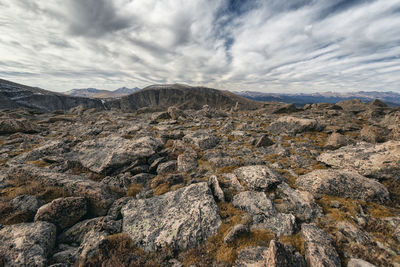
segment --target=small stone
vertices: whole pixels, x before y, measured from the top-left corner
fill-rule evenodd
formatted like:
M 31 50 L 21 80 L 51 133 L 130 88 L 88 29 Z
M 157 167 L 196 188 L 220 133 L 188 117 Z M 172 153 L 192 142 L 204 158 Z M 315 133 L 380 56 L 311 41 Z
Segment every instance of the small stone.
M 233 243 L 238 237 L 248 234 L 250 231 L 248 226 L 241 224 L 237 224 L 239 225 L 236 225 L 228 232 L 224 238 L 223 242 L 226 244 Z

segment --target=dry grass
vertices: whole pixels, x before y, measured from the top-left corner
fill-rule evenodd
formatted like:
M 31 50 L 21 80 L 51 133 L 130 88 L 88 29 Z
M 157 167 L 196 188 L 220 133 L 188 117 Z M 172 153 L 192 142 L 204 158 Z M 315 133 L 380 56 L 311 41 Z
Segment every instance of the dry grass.
M 305 255 L 305 242 L 303 238 L 299 232 L 298 234 L 292 235 L 287 235 L 281 236 L 279 237 L 279 241 L 285 244 L 291 245 L 292 246 L 299 252 L 303 255 Z
M 143 185 L 141 184 L 130 184 L 129 188 L 126 194 L 129 197 L 133 197 L 137 195 L 143 188 Z
M 358 205 L 360 202 L 356 200 L 349 198 L 343 198 L 325 195 L 320 199 L 316 201 L 322 208 L 325 215 L 337 222 L 340 221 L 353 221 L 353 219 L 359 211 Z M 341 205 L 340 209 L 331 207 L 331 201 L 338 201 Z
M 29 164 L 30 164 L 34 165 L 38 167 L 44 167 L 42 168 L 50 166 L 51 164 L 43 160 L 37 160 L 35 161 L 28 161 L 24 163 Z
M 166 183 L 163 183 L 159 185 L 154 189 L 153 194 L 155 196 L 161 195 L 165 193 L 170 191 L 170 185 Z

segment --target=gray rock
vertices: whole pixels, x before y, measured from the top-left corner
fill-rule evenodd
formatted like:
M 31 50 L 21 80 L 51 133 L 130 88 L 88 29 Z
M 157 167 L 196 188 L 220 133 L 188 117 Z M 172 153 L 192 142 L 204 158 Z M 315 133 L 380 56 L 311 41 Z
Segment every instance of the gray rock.
M 171 119 L 176 120 L 180 118 L 181 116 L 181 118 L 185 118 L 186 116 L 184 112 L 176 107 L 172 106 L 168 108 L 168 113 L 171 118 Z
M 46 221 L 54 224 L 61 229 L 64 229 L 73 225 L 77 222 L 86 214 L 87 210 L 87 200 L 83 197 L 69 197 L 65 198 L 60 198 L 56 199 L 49 203 L 39 208 L 35 216 L 34 221 Z
M 267 248 L 265 247 L 248 247 L 239 251 L 237 259 L 234 264 L 234 267 L 268 267 L 266 264 L 266 254 Z
M 195 132 L 186 135 L 183 137 L 183 141 L 196 145 L 199 149 L 203 150 L 210 149 L 214 147 L 219 143 L 219 139 L 214 135 L 209 133 L 203 132 Z
M 258 165 L 250 166 L 241 167 L 235 170 L 234 173 L 239 180 L 243 181 L 250 190 L 266 190 L 277 184 L 282 183 L 283 179 L 280 175 L 272 170 L 266 166 Z
M 236 166 L 240 165 L 240 161 L 231 157 L 212 157 L 214 158 L 210 158 L 209 161 L 212 166 L 216 168 L 219 168 L 229 166 Z
M 29 195 L 20 195 L 15 198 L 11 201 L 11 205 L 12 205 L 14 210 L 16 211 L 20 211 L 27 212 L 34 215 L 41 206 L 43 206 L 46 202 L 42 200 L 35 196 Z
M 117 200 L 113 203 L 108 211 L 107 216 L 109 216 L 115 220 L 122 218 L 121 210 L 123 206 L 125 206 L 127 202 L 133 199 L 133 197 L 124 197 Z
M 367 142 L 373 143 L 384 142 L 386 138 L 384 138 L 388 135 L 389 131 L 388 130 L 381 127 L 379 127 L 371 125 L 365 125 L 360 132 L 360 135 L 361 139 Z
M 236 191 L 241 191 L 245 190 L 243 186 L 240 183 L 235 174 L 231 173 L 225 173 L 221 175 L 223 176 L 222 177 L 226 183 Z
M 32 181 L 38 181 L 44 186 L 54 186 L 61 187 L 64 191 L 73 196 L 85 197 L 88 201 L 88 210 L 90 214 L 101 216 L 106 214 L 108 209 L 115 199 L 117 199 L 117 195 L 111 191 L 108 187 L 96 182 L 77 175 L 70 175 L 58 173 L 31 165 L 20 165 L 9 169 L 7 175 L 9 180 L 18 179 L 26 179 Z
M 355 114 L 366 110 L 367 106 L 367 105 L 362 102 L 361 100 L 356 99 L 352 99 L 350 100 L 343 100 L 335 104 L 339 106 L 344 109 L 343 110 L 351 112 Z
M 104 246 L 107 242 L 107 233 L 103 232 L 99 232 L 92 230 L 85 235 L 83 240 L 82 243 L 78 249 L 77 253 L 78 255 L 78 261 L 79 263 L 84 265 L 86 263 L 92 261 L 90 260 L 96 258 L 101 255 L 102 255 Z
M 93 230 L 99 232 L 105 232 L 109 234 L 114 234 L 122 232 L 122 220 L 115 220 L 110 216 L 105 216 L 103 217 L 98 217 L 82 221 L 74 225 L 62 233 L 60 235 L 58 238 L 59 242 L 70 244 L 77 244 L 77 245 L 81 244 L 86 234 Z
M 283 204 L 284 208 L 281 212 L 288 213 L 293 213 L 298 218 L 303 221 L 313 220 L 317 217 L 322 216 L 322 209 L 315 203 L 313 195 L 308 192 L 293 189 L 288 185 L 285 182 L 277 186 L 277 192 L 282 200 L 283 200 Z
M 224 197 L 224 193 L 221 188 L 218 181 L 217 177 L 214 175 L 210 177 L 208 183 L 213 194 L 216 198 L 218 201 L 223 202 L 225 201 Z
M 300 189 L 307 191 L 314 194 L 324 194 L 341 197 L 348 197 L 368 201 L 372 201 L 382 203 L 389 199 L 389 192 L 383 185 L 376 181 L 365 177 L 353 171 L 345 170 L 325 169 L 327 170 L 315 170 L 310 173 L 301 176 L 297 178 L 296 183 Z
M 336 150 L 323 153 L 317 158 L 320 161 L 335 168 L 342 169 L 354 169 L 362 175 L 379 179 L 388 178 L 396 178 L 400 169 L 400 141 L 390 141 L 380 144 L 371 144 L 363 142 L 353 145 L 342 147 Z
M 153 113 L 151 117 L 151 120 L 154 121 L 166 119 L 170 119 L 171 118 L 168 112 L 156 112 L 158 113 Z
M 256 142 L 255 145 L 257 147 L 265 147 L 273 145 L 275 143 L 266 135 L 261 136 Z
M 0 134 L 11 134 L 19 132 L 26 133 L 34 133 L 38 131 L 38 126 L 33 123 L 30 122 L 25 119 L 4 119 L 0 120 Z
M 56 253 L 52 256 L 51 260 L 53 263 L 66 264 L 67 267 L 71 266 L 77 261 L 78 255 L 78 248 L 76 247 L 69 247 L 65 249 Z
M 182 153 L 184 154 L 180 154 L 177 159 L 177 168 L 179 172 L 188 172 L 197 168 L 197 160 L 196 155 L 194 155 L 190 153 Z
M 333 245 L 333 239 L 327 234 L 319 228 L 312 224 L 303 224 L 301 228 L 301 233 L 304 239 L 306 248 L 306 252 L 305 256 L 308 266 L 336 266 L 340 267 L 341 265 L 339 256 Z
M 157 170 L 157 174 L 164 174 L 168 173 L 173 172 L 177 169 L 177 162 L 176 160 L 172 160 L 172 161 L 165 162 L 158 165 Z
M 295 105 L 293 104 L 285 104 L 283 105 L 278 107 L 274 110 L 271 112 L 274 114 L 281 114 L 288 113 L 286 114 L 292 113 L 298 111 Z
M 348 267 L 376 267 L 376 266 L 368 262 L 361 259 L 351 258 L 348 263 L 347 266 Z
M 148 199 L 132 200 L 127 203 L 122 209 L 123 219 L 123 231 L 129 234 L 130 236 L 137 245 L 146 251 L 155 251 L 166 246 L 179 249 L 184 249 L 195 246 L 217 232 L 221 222 L 218 212 L 218 209 L 207 183 L 197 183 L 172 192 Z
M 328 138 L 326 142 L 325 147 L 331 149 L 335 149 L 339 148 L 348 144 L 348 140 L 347 140 L 346 136 L 336 132 L 333 132 Z
M 283 235 L 292 234 L 295 229 L 295 217 L 290 214 L 278 213 L 273 204 L 271 200 L 267 198 L 264 192 L 246 191 L 234 196 L 232 202 L 234 206 L 249 213 L 252 217 L 251 229 L 266 229 L 274 231 L 278 236 Z
M 295 251 L 293 247 L 286 245 L 274 240 L 271 240 L 268 250 L 266 252 L 266 266 L 271 267 L 284 267 L 291 266 L 302 267 L 306 267 L 305 261 L 303 257 L 300 253 Z
M 151 137 L 144 137 L 137 139 L 132 139 L 128 140 L 118 136 L 110 136 L 107 137 L 86 141 L 76 147 L 76 151 L 78 159 L 84 167 L 85 167 L 96 173 L 108 173 L 117 168 L 121 168 L 133 162 L 138 159 L 150 157 L 152 155 L 161 147 L 161 142 Z
M 350 239 L 351 242 L 355 242 L 359 244 L 364 244 L 368 243 L 373 242 L 373 240 L 371 236 L 367 233 L 361 230 L 361 229 L 347 221 L 342 221 L 337 223 L 337 227 L 338 231 L 342 233 L 345 236 Z
M 321 130 L 322 126 L 314 119 L 298 118 L 290 116 L 283 116 L 285 117 L 280 117 L 279 119 L 272 123 L 268 126 L 268 131 L 273 134 L 277 134 L 278 135 L 282 133 L 293 134 L 309 131 L 316 130 Z
M 226 244 L 232 243 L 233 242 L 239 237 L 243 235 L 246 235 L 250 233 L 250 230 L 248 226 L 243 224 L 237 224 L 228 232 L 224 238 L 223 242 Z
M 51 252 L 55 245 L 56 239 L 56 228 L 53 224 L 45 222 L 36 222 L 34 223 L 27 223 L 4 226 L 0 230 L 0 256 L 3 254 L 5 266 L 48 266 L 47 257 Z

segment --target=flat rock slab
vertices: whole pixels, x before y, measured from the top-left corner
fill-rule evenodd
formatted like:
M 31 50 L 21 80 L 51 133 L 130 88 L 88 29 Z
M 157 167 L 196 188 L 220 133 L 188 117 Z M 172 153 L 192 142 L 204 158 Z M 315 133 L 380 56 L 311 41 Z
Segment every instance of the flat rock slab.
M 268 189 L 272 186 L 281 183 L 284 179 L 277 173 L 272 170 L 266 166 L 260 165 L 256 165 L 250 166 L 241 167 L 235 170 L 234 173 L 239 180 L 243 181 L 250 190 L 258 190 L 263 191 Z
M 346 197 L 368 201 L 373 201 L 382 203 L 389 199 L 389 193 L 385 186 L 375 180 L 367 178 L 354 171 L 330 169 L 324 170 L 316 170 L 297 178 L 296 183 L 299 188 L 315 194 L 325 194 L 340 197 Z
M 106 186 L 78 175 L 72 175 L 53 172 L 49 170 L 31 165 L 20 165 L 12 168 L 8 171 L 7 178 L 11 180 L 16 178 L 19 179 L 26 179 L 32 181 L 39 181 L 44 186 L 55 186 L 61 188 L 71 196 L 84 197 L 88 200 L 88 210 L 90 214 L 101 216 L 106 214 L 111 204 L 119 197 Z
M 82 165 L 94 172 L 99 173 L 106 173 L 115 168 L 120 168 L 138 159 L 146 158 L 156 153 L 157 149 L 161 147 L 161 142 L 151 137 L 144 137 L 133 140 L 125 139 L 119 136 L 112 136 L 86 141 L 76 147 L 77 156 Z
M 47 266 L 47 258 L 52 249 L 54 248 L 56 240 L 56 226 L 47 222 L 36 222 L 34 223 L 27 223 L 5 226 L 0 229 L 0 256 L 3 255 L 5 262 L 5 266 Z
M 362 175 L 379 179 L 389 177 L 387 178 L 397 177 L 400 169 L 400 141 L 390 141 L 380 144 L 372 144 L 364 142 L 361 142 L 357 144 L 345 146 L 333 151 L 325 152 L 316 159 L 334 168 L 343 169 L 352 169 L 357 171 Z
M 197 183 L 166 194 L 148 199 L 131 200 L 122 208 L 121 212 L 123 216 L 123 232 L 127 232 L 139 248 L 140 247 L 146 251 L 156 251 L 164 247 L 171 247 L 177 249 L 184 249 L 192 247 L 208 238 L 216 233 L 221 223 L 218 209 L 207 183 Z

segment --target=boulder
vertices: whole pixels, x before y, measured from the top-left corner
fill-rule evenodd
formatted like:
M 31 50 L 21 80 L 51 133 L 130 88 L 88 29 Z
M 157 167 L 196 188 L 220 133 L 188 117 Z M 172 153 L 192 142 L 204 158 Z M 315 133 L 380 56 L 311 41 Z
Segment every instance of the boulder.
M 266 166 L 260 165 L 256 165 L 250 166 L 241 167 L 235 170 L 234 173 L 239 180 L 243 181 L 250 190 L 259 190 L 263 191 L 268 189 L 277 184 L 281 183 L 284 179 L 277 173 L 272 170 Z
M 351 258 L 348 263 L 347 266 L 348 267 L 376 267 L 376 265 L 374 265 L 368 262 L 361 259 L 353 258 Z
M 177 169 L 177 161 L 175 160 L 171 160 L 173 161 L 169 161 L 162 163 L 160 163 L 157 168 L 157 174 L 164 174 L 168 173 L 173 172 Z
M 348 140 L 347 140 L 346 136 L 336 132 L 333 132 L 328 138 L 326 142 L 325 147 L 329 149 L 335 149 L 339 148 L 348 144 Z
M 279 114 L 288 113 L 286 114 L 292 113 L 298 111 L 295 105 L 293 104 L 285 104 L 276 108 L 271 112 L 274 114 Z
M 59 187 L 71 196 L 84 197 L 88 200 L 88 212 L 94 215 L 101 216 L 106 214 L 108 209 L 113 202 L 119 197 L 106 186 L 78 175 L 72 175 L 54 172 L 46 169 L 37 167 L 33 165 L 20 165 L 9 169 L 7 176 L 8 180 L 19 179 L 25 179 L 31 181 L 38 181 L 44 186 L 52 186 Z
M 214 175 L 210 177 L 208 183 L 213 194 L 218 201 L 223 202 L 224 202 L 224 193 L 221 188 L 218 181 L 217 177 Z
M 266 254 L 267 248 L 265 247 L 247 247 L 239 251 L 238 256 L 233 266 L 236 267 L 268 267 L 266 264 Z
M 371 125 L 365 125 L 360 132 L 360 135 L 361 139 L 367 142 L 373 143 L 377 143 L 384 142 L 386 137 L 387 136 L 389 132 L 388 130 L 384 128 Z
M 292 247 L 279 242 L 280 241 L 271 240 L 269 246 L 268 250 L 266 252 L 266 266 L 271 267 L 285 267 L 290 266 L 303 267 L 307 267 L 303 256 Z
M 190 153 L 182 153 L 184 154 L 180 154 L 177 159 L 177 168 L 179 172 L 188 172 L 197 168 L 197 160 L 196 155 L 194 155 Z
M 11 204 L 14 210 L 17 211 L 26 212 L 30 214 L 35 215 L 38 209 L 45 204 L 47 203 L 35 196 L 29 195 L 20 195 L 11 200 Z
M 1 119 L 0 122 L 0 134 L 11 134 L 19 132 L 26 133 L 34 133 L 38 131 L 38 126 L 24 119 Z
M 161 142 L 151 137 L 144 137 L 137 139 L 127 139 L 117 136 L 111 136 L 107 137 L 86 141 L 77 146 L 75 150 L 78 159 L 84 167 L 85 167 L 96 173 L 111 173 L 116 169 L 126 166 L 139 159 L 146 159 L 155 154 L 157 150 L 162 146 Z
M 27 223 L 3 226 L 0 230 L 0 258 L 3 257 L 5 266 L 48 266 L 47 258 L 55 246 L 56 238 L 56 228 L 53 224 L 46 222 L 37 222 L 33 223 Z
M 308 266 L 324 266 L 341 267 L 341 262 L 339 256 L 333 245 L 333 239 L 321 229 L 317 227 L 313 224 L 303 224 L 301 228 L 301 233 L 304 239 L 305 243 L 306 252 L 305 256 Z
M 378 107 L 383 108 L 388 107 L 388 105 L 386 103 L 379 99 L 375 99 L 367 105 L 374 107 Z
M 309 131 L 316 130 L 321 130 L 322 126 L 314 119 L 299 118 L 290 116 L 283 116 L 285 117 L 281 117 L 274 122 L 272 123 L 268 126 L 268 130 L 270 133 L 278 135 L 282 133 L 293 134 Z
M 135 244 L 146 251 L 156 251 L 164 247 L 169 247 L 182 250 L 196 245 L 216 233 L 221 223 L 218 208 L 213 198 L 211 191 L 206 183 L 197 183 L 163 195 L 147 199 L 130 200 L 122 209 L 121 212 L 123 216 L 123 231 L 130 235 Z
M 81 197 L 68 197 L 66 198 L 58 198 L 47 204 L 38 209 L 34 219 L 36 221 L 46 221 L 54 224 L 60 229 L 64 229 L 73 225 L 77 222 L 86 214 L 87 210 L 87 202 L 85 198 Z
M 356 114 L 366 110 L 367 106 L 367 105 L 362 102 L 361 100 L 357 99 L 354 99 L 350 100 L 343 100 L 335 104 L 339 106 L 344 110 Z
M 223 242 L 226 244 L 232 243 L 239 237 L 243 235 L 246 235 L 250 233 L 250 230 L 248 226 L 243 224 L 237 224 L 228 232 L 224 238 Z
M 273 145 L 275 143 L 266 135 L 261 136 L 256 142 L 255 145 L 257 147 L 265 147 Z
M 185 135 L 183 138 L 184 141 L 188 143 L 193 144 L 202 150 L 210 149 L 216 146 L 219 142 L 219 138 L 212 134 L 204 132 L 196 132 Z
M 232 203 L 235 207 L 245 211 L 252 216 L 251 229 L 266 229 L 275 232 L 278 236 L 283 235 L 288 235 L 293 233 L 295 229 L 295 217 L 290 214 L 278 213 L 270 199 L 268 199 L 264 192 L 246 191 L 233 196 Z
M 171 118 L 171 119 L 176 120 L 180 118 L 180 117 L 184 118 L 186 117 L 184 112 L 176 107 L 172 106 L 168 108 L 168 113 Z
M 362 175 L 378 179 L 398 177 L 398 173 L 400 170 L 400 141 L 389 141 L 381 144 L 372 144 L 363 142 L 353 145 L 342 147 L 334 151 L 323 152 L 317 159 L 318 160 L 337 169 L 354 169 Z
M 310 173 L 301 176 L 297 178 L 296 183 L 299 188 L 314 194 L 325 194 L 340 197 L 346 197 L 368 201 L 372 201 L 382 203 L 389 199 L 389 192 L 383 185 L 376 181 L 365 177 L 353 171 L 345 170 L 325 169 L 327 170 L 315 170 Z

